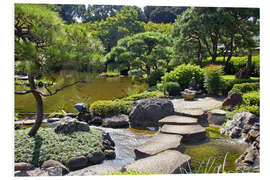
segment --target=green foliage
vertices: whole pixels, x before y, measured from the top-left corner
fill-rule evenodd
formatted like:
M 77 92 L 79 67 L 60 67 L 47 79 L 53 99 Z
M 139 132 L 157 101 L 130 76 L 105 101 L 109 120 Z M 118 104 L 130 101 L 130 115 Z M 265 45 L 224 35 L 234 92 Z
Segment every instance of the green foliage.
M 168 93 L 170 97 L 171 96 L 179 96 L 180 94 L 181 88 L 178 82 L 168 82 L 164 83 L 164 91 Z
M 164 74 L 164 72 L 160 70 L 155 70 L 157 71 L 153 71 L 148 77 L 147 75 L 146 82 L 147 83 L 149 87 L 156 86 L 157 83 L 161 81 L 161 78 Z
M 132 95 L 122 99 L 122 100 L 127 101 L 134 101 L 147 98 L 158 98 L 165 97 L 165 96 L 162 92 L 158 91 L 152 91 L 154 92 L 149 92 L 137 94 Z
M 165 35 L 157 32 L 146 32 L 144 33 L 139 33 L 133 36 L 123 38 L 118 41 L 117 45 L 111 51 L 111 52 L 106 55 L 107 62 L 110 61 L 115 61 L 119 66 L 121 71 L 122 70 L 130 68 L 129 75 L 141 76 L 145 74 L 149 75 L 153 71 L 166 68 L 169 61 L 170 53 L 169 49 L 170 47 L 171 39 Z
M 234 74 L 238 72 L 239 72 L 240 69 L 245 67 L 247 62 L 247 56 L 243 57 L 232 57 L 228 64 L 224 67 L 224 70 L 225 74 Z M 252 72 L 252 76 L 256 76 L 256 77 L 260 76 L 260 56 L 252 56 L 252 63 L 251 68 Z M 216 63 L 221 65 L 225 65 L 224 58 L 222 57 L 218 57 L 217 56 Z M 209 58 L 203 59 L 203 66 L 205 66 L 209 64 L 211 60 L 211 57 L 207 57 Z
M 230 90 L 228 94 L 232 94 L 232 93 L 236 92 L 240 94 L 241 94 L 252 91 L 256 91 L 260 89 L 260 84 L 258 83 L 243 83 L 241 84 L 234 84 L 233 88 Z
M 256 105 L 250 105 L 252 106 L 248 105 L 242 105 L 239 107 L 234 111 L 233 111 L 235 115 L 235 113 L 239 113 L 244 111 L 249 112 L 258 116 L 260 116 L 260 107 Z
M 259 79 L 231 79 L 233 80 L 229 79 L 225 80 L 223 78 L 222 89 L 222 94 L 225 96 L 227 96 L 229 91 L 232 89 L 235 84 L 250 83 L 260 82 L 259 81 Z
M 201 87 L 203 87 L 203 83 L 204 79 L 203 75 L 203 71 L 199 66 L 187 64 L 187 65 L 184 64 L 177 67 L 172 71 L 168 73 L 164 73 L 166 74 L 162 77 L 162 81 L 163 83 L 168 82 L 178 82 L 182 90 L 188 88 L 190 82 L 193 76 L 197 79 L 196 80 L 197 84 Z
M 14 138 L 15 146 L 15 162 L 27 162 L 32 164 L 37 167 L 41 166 L 43 162 L 50 159 L 58 161 L 66 165 L 69 158 L 82 155 L 87 156 L 96 151 L 101 150 L 100 144 L 102 140 L 102 136 L 100 131 L 92 130 L 89 132 L 75 132 L 71 134 L 67 135 L 61 134 L 56 134 L 53 128 L 41 128 L 36 136 L 30 138 L 27 133 L 28 133 L 29 129 L 15 131 L 15 140 Z
M 253 91 L 243 94 L 242 99 L 243 97 L 243 104 L 247 106 L 251 106 L 255 105 L 256 106 L 260 106 L 260 95 L 259 91 Z
M 213 95 L 219 95 L 221 91 L 222 82 L 222 78 L 223 72 L 222 66 L 212 65 L 210 65 L 204 68 L 204 86 L 208 93 L 208 94 Z
M 150 22 L 144 23 L 144 27 L 146 32 L 157 32 L 161 33 L 165 35 L 168 35 L 170 33 L 172 24 L 170 23 L 165 24 L 163 23 L 153 23 L 152 21 L 148 21 Z
M 99 116 L 103 117 L 116 115 L 121 113 L 124 114 L 129 114 L 131 107 L 132 103 L 133 103 L 132 101 L 114 100 L 115 101 L 107 100 L 102 100 L 98 101 L 93 102 L 90 107 L 90 112 L 95 116 Z

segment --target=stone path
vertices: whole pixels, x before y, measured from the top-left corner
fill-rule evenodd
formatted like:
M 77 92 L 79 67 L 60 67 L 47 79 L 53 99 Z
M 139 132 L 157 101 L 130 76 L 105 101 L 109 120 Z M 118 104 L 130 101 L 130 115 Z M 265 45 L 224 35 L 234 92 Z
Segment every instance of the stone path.
M 154 155 L 166 150 L 171 149 L 176 149 L 180 148 L 182 137 L 181 135 L 170 135 L 158 133 L 158 134 L 151 138 L 151 139 L 141 146 L 140 146 L 134 150 L 136 158 L 137 159 L 139 159 Z
M 138 160 L 130 164 L 123 167 L 121 171 L 137 172 L 144 173 L 148 173 L 169 174 L 180 173 L 180 169 L 184 168 L 185 169 L 189 168 L 188 167 L 188 163 L 190 163 L 190 159 L 192 159 L 187 155 L 181 153 L 181 152 L 173 150 L 168 150 L 164 152 L 153 156 L 152 156 Z
M 121 171 L 131 171 L 143 173 L 155 173 L 166 174 L 181 173 L 180 169 L 186 169 L 183 171 L 189 171 L 188 166 L 190 162 L 191 158 L 187 155 L 181 153 L 181 142 L 197 142 L 201 141 L 206 138 L 206 130 L 199 124 L 199 120 L 203 119 L 206 114 L 203 109 L 196 107 L 192 109 L 179 108 L 179 102 L 175 100 L 177 110 L 176 115 L 168 116 L 158 121 L 160 128 L 159 133 L 158 133 L 148 141 L 140 146 L 134 149 L 137 161 L 123 167 Z M 219 105 L 219 103 L 215 103 L 215 105 L 212 104 L 211 108 Z

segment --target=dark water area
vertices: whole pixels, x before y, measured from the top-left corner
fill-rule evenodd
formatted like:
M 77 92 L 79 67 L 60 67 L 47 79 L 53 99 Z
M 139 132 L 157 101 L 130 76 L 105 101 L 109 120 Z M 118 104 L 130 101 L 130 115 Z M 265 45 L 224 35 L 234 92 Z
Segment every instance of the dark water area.
M 63 90 L 58 92 L 56 95 L 48 97 L 43 98 L 44 102 L 44 113 L 51 113 L 57 110 L 63 109 L 67 112 L 75 113 L 74 104 L 79 102 L 90 101 L 90 103 L 99 100 L 110 100 L 123 97 L 135 92 L 142 92 L 147 89 L 146 85 L 143 81 L 133 80 L 129 77 L 96 77 L 94 78 L 90 75 L 86 73 L 75 73 L 71 71 L 60 71 L 62 72 L 55 73 L 56 81 L 59 86 L 73 82 L 80 77 L 86 78 L 88 82 L 84 83 L 79 83 L 73 86 L 68 87 Z M 15 95 L 15 113 L 30 113 L 36 111 L 36 106 L 34 98 L 32 94 L 28 94 L 24 95 Z M 15 88 L 17 90 L 23 90 L 22 87 L 16 85 Z M 45 88 L 41 88 L 40 90 L 46 92 Z

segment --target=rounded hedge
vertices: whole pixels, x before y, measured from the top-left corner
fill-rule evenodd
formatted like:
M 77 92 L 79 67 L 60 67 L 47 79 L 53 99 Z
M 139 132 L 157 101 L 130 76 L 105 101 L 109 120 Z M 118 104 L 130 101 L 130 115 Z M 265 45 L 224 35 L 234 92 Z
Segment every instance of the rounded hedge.
M 243 94 L 242 99 L 243 97 L 243 103 L 248 106 L 253 106 L 251 105 L 260 106 L 260 95 L 259 91 L 253 91 L 251 92 L 250 92 Z
M 204 80 L 203 74 L 203 71 L 199 66 L 187 64 L 188 65 L 184 64 L 177 67 L 172 71 L 168 73 L 164 73 L 166 74 L 162 77 L 162 81 L 164 85 L 167 82 L 178 82 L 181 88 L 181 90 L 188 88 L 190 82 L 193 76 L 195 77 L 197 83 L 202 89 Z
M 166 82 L 164 85 L 164 91 L 168 93 L 170 97 L 171 96 L 175 96 L 180 95 L 180 94 L 181 89 L 179 83 L 175 82 Z
M 258 82 L 256 83 L 246 83 L 238 84 L 234 84 L 233 88 L 229 91 L 229 94 L 231 94 L 235 92 L 242 94 L 248 92 L 252 91 L 256 91 L 260 89 L 260 86 Z

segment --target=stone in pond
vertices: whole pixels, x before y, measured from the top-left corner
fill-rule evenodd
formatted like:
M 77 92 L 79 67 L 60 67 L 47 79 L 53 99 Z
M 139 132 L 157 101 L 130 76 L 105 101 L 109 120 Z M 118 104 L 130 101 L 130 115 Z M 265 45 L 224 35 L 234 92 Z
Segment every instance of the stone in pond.
M 176 149 L 180 150 L 181 140 L 182 140 L 182 136 L 178 135 L 174 135 L 162 134 L 158 133 L 158 134 L 149 139 L 147 142 L 138 147 L 134 150 L 136 158 L 137 159 L 139 159 L 151 156 L 159 153 L 166 150 L 172 149 Z
M 188 117 L 184 116 L 172 115 L 170 116 L 168 116 L 158 121 L 159 126 L 161 126 L 165 124 L 176 125 L 193 125 L 198 124 L 198 122 L 197 118 Z
M 123 167 L 122 167 L 121 171 L 126 172 L 131 172 L 148 173 L 169 174 L 181 173 L 181 168 L 184 172 L 184 168 L 187 172 L 188 170 L 188 163 L 190 163 L 191 159 L 188 155 L 182 154 L 181 152 L 173 150 L 167 150 L 167 151 L 160 153 L 156 155 L 141 159 Z
M 177 125 L 164 125 L 160 130 L 161 133 L 168 134 L 173 134 L 182 135 L 183 137 L 183 141 L 186 142 L 198 142 L 206 138 L 206 129 L 199 125 L 185 125 L 181 126 Z

